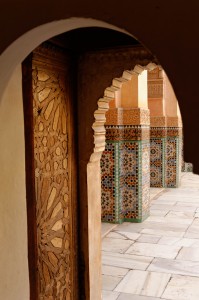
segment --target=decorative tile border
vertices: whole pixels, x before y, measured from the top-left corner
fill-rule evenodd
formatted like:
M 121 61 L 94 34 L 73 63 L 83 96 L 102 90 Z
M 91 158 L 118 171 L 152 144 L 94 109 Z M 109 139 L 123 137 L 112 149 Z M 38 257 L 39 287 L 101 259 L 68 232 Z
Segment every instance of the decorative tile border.
M 151 127 L 166 127 L 166 117 L 162 116 L 160 118 L 160 116 L 158 117 L 150 117 L 150 123 Z
M 110 141 L 135 140 L 148 140 L 149 138 L 150 133 L 149 126 L 145 126 L 137 125 L 139 126 L 127 125 L 107 125 L 105 126 L 106 132 L 106 140 Z
M 150 183 L 151 187 L 178 187 L 179 185 L 181 166 L 181 156 L 182 128 L 176 127 L 151 127 L 150 132 L 150 153 L 151 151 L 150 160 Z
M 151 138 L 150 143 L 150 186 L 153 187 L 165 187 L 165 149 L 166 139 L 164 138 Z
M 156 117 L 150 117 L 150 123 L 151 127 L 168 127 L 166 128 L 171 127 L 182 127 L 182 119 L 179 117 L 169 117 L 163 116 L 160 116 Z
M 145 126 L 106 126 L 107 132 L 107 141 L 105 150 L 103 153 L 101 161 L 102 181 L 102 221 L 117 223 L 120 223 L 124 221 L 135 222 L 142 222 L 149 214 L 149 190 L 150 186 L 149 169 L 150 154 L 149 131 L 149 127 Z M 122 136 L 123 131 L 125 132 L 124 136 L 130 138 L 125 140 Z M 122 137 L 121 140 L 118 139 Z
M 106 113 L 106 121 L 105 125 L 150 125 L 150 119 L 149 110 L 147 109 L 137 108 L 133 109 L 115 108 L 111 108 L 113 109 L 109 109 Z
M 167 117 L 167 127 L 182 127 L 182 119 L 179 117 Z

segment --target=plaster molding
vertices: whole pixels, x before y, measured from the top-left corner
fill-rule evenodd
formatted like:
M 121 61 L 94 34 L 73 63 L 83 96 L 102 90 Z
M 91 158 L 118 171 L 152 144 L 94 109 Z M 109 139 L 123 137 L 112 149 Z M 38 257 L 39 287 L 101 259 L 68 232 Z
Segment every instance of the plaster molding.
M 150 125 L 150 120 L 149 113 L 150 113 L 149 109 L 135 108 L 128 109 L 122 108 L 115 108 L 113 109 L 109 109 L 106 114 L 106 124 L 104 125 Z
M 138 77 L 145 70 L 151 71 L 156 68 L 157 68 L 158 65 L 154 63 L 150 63 L 145 66 L 142 66 L 138 64 L 135 66 L 133 70 L 125 70 L 120 78 L 117 78 L 113 79 L 112 84 L 111 86 L 106 88 L 104 92 L 104 97 L 100 98 L 98 101 L 98 109 L 94 112 L 95 121 L 92 126 L 92 128 L 94 132 L 94 149 L 92 155 L 91 153 L 90 162 L 100 161 L 101 155 L 105 148 L 105 134 L 106 132 L 105 127 L 106 117 L 106 113 L 109 109 L 109 102 L 115 99 L 115 92 L 120 90 L 122 87 L 123 82 L 129 81 L 133 78 L 131 77 L 136 74 Z M 143 113 L 143 117 L 141 118 L 141 122 L 143 122 L 146 117 Z M 149 119 L 149 114 L 148 117 Z
M 166 117 L 164 116 L 152 116 L 154 117 L 150 117 L 150 123 L 151 127 L 166 127 Z

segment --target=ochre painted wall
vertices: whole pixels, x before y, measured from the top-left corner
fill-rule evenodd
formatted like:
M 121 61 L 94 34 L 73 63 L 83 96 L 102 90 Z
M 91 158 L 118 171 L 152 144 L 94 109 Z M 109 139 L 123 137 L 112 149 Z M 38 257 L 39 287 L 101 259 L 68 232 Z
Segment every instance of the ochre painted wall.
M 24 139 L 23 109 L 22 102 L 21 69 L 19 65 L 14 72 L 0 104 L 0 135 L 1 139 L 0 156 L 0 164 L 1 168 L 0 175 L 0 266 L 0 299 L 9 300 L 28 300 L 29 296 L 28 268 L 27 249 L 27 231 L 26 208 L 25 177 L 25 162 Z
M 199 42 L 197 38 L 199 25 L 199 2 L 196 0 L 192 0 L 188 2 L 179 0 L 175 1 L 170 0 L 166 1 L 148 0 L 138 1 L 126 0 L 125 5 L 118 1 L 111 0 L 107 1 L 99 1 L 85 0 L 84 5 L 78 0 L 71 0 L 67 1 L 63 0 L 52 1 L 42 0 L 29 1 L 15 0 L 3 0 L 1 3 L 1 9 L 0 28 L 2 28 L 1 37 L 0 52 L 2 52 L 14 41 L 28 31 L 38 26 L 57 20 L 64 20 L 72 17 L 81 18 L 90 18 L 103 21 L 116 26 L 127 31 L 138 39 L 149 49 L 153 52 L 168 75 L 174 88 L 177 97 L 179 101 L 184 125 L 185 159 L 194 163 L 195 171 L 199 172 L 199 161 L 197 156 L 199 151 L 199 139 L 189 132 L 199 132 L 198 114 L 199 110 L 199 103 L 198 74 L 199 62 L 196 58 L 199 51 Z M 24 40 L 18 47 L 22 51 L 23 47 L 27 46 L 27 40 Z M 0 77 L 4 78 L 4 73 L 0 73 Z M 52 24 L 49 34 L 54 28 Z M 4 66 L 10 62 L 5 61 Z M 189 76 L 184 76 L 185 72 Z M 12 59 L 16 60 L 16 56 Z

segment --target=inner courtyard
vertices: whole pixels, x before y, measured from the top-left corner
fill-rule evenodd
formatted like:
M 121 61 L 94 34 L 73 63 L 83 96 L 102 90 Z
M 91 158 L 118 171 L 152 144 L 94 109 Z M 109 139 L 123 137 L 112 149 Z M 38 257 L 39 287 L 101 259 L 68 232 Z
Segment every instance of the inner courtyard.
M 180 187 L 176 189 L 168 188 L 151 189 L 151 194 L 150 217 L 140 224 L 125 223 L 121 224 L 102 224 L 102 267 L 103 289 L 103 300 L 173 300 L 197 300 L 199 297 L 199 206 L 199 176 L 195 175 L 191 172 L 184 172 L 181 176 L 181 183 Z

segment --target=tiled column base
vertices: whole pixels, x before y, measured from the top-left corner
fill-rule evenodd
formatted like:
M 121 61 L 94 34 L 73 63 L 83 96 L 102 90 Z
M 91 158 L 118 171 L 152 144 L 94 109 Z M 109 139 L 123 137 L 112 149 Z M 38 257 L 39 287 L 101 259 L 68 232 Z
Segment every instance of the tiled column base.
M 150 186 L 160 188 L 165 187 L 165 161 L 166 141 L 166 135 L 167 129 L 164 127 L 151 127 L 150 130 Z
M 166 187 L 170 188 L 174 187 L 174 188 L 179 186 L 180 180 L 181 159 L 181 148 L 182 132 L 182 128 L 176 127 L 168 127 L 167 130 L 166 151 L 166 164 L 165 183 Z
M 151 117 L 150 140 L 150 187 L 166 187 L 170 188 L 174 187 L 178 187 L 180 182 L 180 176 L 182 160 L 181 154 L 182 142 L 182 128 L 181 119 L 178 117 Z
M 149 165 L 150 148 L 149 137 L 149 126 L 137 125 L 139 126 L 129 125 L 106 125 L 106 140 L 107 144 L 101 160 L 102 182 L 102 221 L 117 223 L 120 223 L 124 221 L 135 222 L 142 222 L 149 214 L 149 190 L 150 186 Z

